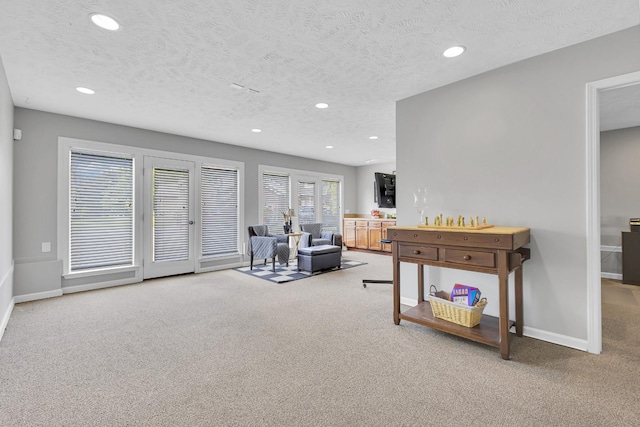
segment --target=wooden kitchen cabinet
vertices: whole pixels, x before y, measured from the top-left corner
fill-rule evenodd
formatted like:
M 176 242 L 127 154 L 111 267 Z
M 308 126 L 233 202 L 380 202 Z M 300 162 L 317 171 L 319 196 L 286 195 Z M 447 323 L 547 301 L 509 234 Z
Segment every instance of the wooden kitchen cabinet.
M 369 250 L 382 250 L 382 245 L 380 241 L 382 238 L 382 231 L 381 224 L 380 223 L 376 224 L 370 224 L 369 229 Z
M 361 249 L 369 249 L 368 225 L 368 221 L 364 220 L 365 221 L 359 220 L 356 223 L 356 242 L 355 247 Z
M 343 222 L 343 231 L 344 235 L 343 242 L 346 247 L 355 247 L 356 243 L 356 220 L 349 220 L 345 219 Z
M 377 219 L 361 219 L 344 219 L 343 224 L 344 236 L 345 234 L 344 242 L 345 246 L 349 248 L 365 249 L 367 250 L 391 252 L 391 244 L 381 244 L 381 239 L 386 239 L 388 227 L 397 225 L 395 220 Z

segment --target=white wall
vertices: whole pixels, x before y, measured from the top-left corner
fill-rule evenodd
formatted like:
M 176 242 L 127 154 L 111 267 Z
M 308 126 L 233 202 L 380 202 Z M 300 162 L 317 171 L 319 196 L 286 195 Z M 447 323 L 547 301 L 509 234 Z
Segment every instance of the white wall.
M 601 176 L 600 180 L 601 194 L 601 242 L 602 246 L 617 247 L 621 246 L 621 231 L 629 231 L 629 218 L 640 217 L 640 126 L 631 128 L 602 132 L 600 136 L 600 166 Z M 617 274 L 622 274 L 621 252 L 602 251 L 602 272 Z
M 58 244 L 57 227 L 57 151 L 59 136 L 223 159 L 245 162 L 245 225 L 258 222 L 258 164 L 277 166 L 344 176 L 345 209 L 355 210 L 356 167 L 284 155 L 214 142 L 184 137 L 67 116 L 20 108 L 15 108 L 15 126 L 23 129 L 23 140 L 15 146 L 14 219 L 13 223 L 15 268 L 14 293 L 17 301 L 22 301 L 25 295 L 53 296 L 60 293 L 60 287 L 86 285 L 87 278 L 81 283 L 60 283 L 60 262 L 56 249 Z M 41 253 L 42 242 L 51 242 L 52 252 Z M 110 277 L 109 280 L 123 280 L 127 277 Z
M 486 216 L 490 224 L 530 227 L 532 259 L 524 265 L 524 333 L 544 339 L 586 348 L 587 330 L 586 195 L 586 83 L 640 70 L 640 55 L 635 54 L 640 48 L 640 26 L 526 60 L 397 102 L 398 223 L 415 224 L 410 187 L 425 186 L 430 189 L 431 201 L 428 216 L 442 212 L 446 215 Z M 489 275 L 431 268 L 425 280 L 449 289 L 456 282 L 479 286 L 490 301 L 485 313 L 496 315 L 498 311 L 496 277 Z M 401 291 L 404 298 L 416 299 L 414 268 L 403 266 L 405 277 L 412 272 Z M 464 66 L 465 56 L 456 59 Z
M 13 200 L 12 192 L 13 184 L 13 123 L 14 107 L 1 57 L 0 58 L 0 202 L 0 249 L 0 339 L 8 322 L 13 305 L 13 254 L 12 250 L 13 242 L 12 234 Z
M 357 168 L 357 210 L 350 213 L 365 214 L 369 214 L 371 210 L 376 209 L 383 213 L 395 213 L 397 209 L 385 208 L 379 208 L 377 204 L 374 201 L 374 176 L 375 172 L 392 173 L 396 170 L 396 163 L 394 162 L 371 165 L 361 166 Z

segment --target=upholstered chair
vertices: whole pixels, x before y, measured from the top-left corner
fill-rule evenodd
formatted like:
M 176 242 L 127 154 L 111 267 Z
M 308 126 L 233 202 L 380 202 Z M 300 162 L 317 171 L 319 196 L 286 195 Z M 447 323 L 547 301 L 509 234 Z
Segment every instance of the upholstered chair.
M 333 245 L 342 247 L 342 235 L 331 231 L 322 231 L 322 223 L 300 224 L 303 235 L 300 241 L 300 247 L 305 247 L 325 245 Z
M 247 248 L 247 252 L 250 257 L 250 268 L 253 269 L 253 263 L 254 259 L 264 259 L 265 265 L 268 259 L 272 259 L 274 273 L 275 271 L 275 261 L 277 256 L 279 264 L 286 264 L 288 266 L 290 251 L 288 241 L 288 236 L 284 235 L 275 236 L 269 234 L 268 225 L 253 225 L 248 227 L 248 231 L 249 239 Z

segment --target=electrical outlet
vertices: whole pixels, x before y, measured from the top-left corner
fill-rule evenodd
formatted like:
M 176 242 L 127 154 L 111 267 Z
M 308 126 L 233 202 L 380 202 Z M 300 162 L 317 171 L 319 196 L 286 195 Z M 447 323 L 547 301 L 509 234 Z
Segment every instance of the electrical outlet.
M 51 250 L 51 242 L 42 242 L 42 252 L 45 253 L 50 252 Z

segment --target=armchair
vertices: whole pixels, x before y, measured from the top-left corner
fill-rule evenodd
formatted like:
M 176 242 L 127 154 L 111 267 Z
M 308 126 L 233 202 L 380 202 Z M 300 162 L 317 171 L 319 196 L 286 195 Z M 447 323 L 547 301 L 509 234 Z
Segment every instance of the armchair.
M 253 269 L 253 264 L 254 258 L 263 259 L 266 266 L 267 259 L 272 258 L 273 270 L 275 273 L 275 261 L 277 256 L 279 264 L 286 264 L 288 267 L 290 248 L 289 250 L 288 236 L 284 235 L 275 236 L 269 234 L 267 225 L 254 225 L 248 227 L 248 231 L 249 239 L 247 247 L 247 252 L 250 257 L 250 268 Z
M 322 231 L 322 223 L 300 224 L 303 235 L 300 241 L 300 247 L 306 247 L 324 245 L 333 245 L 342 247 L 342 234 L 329 231 Z

